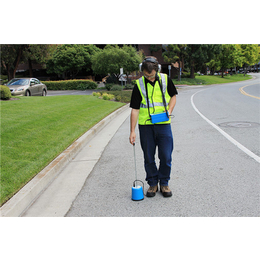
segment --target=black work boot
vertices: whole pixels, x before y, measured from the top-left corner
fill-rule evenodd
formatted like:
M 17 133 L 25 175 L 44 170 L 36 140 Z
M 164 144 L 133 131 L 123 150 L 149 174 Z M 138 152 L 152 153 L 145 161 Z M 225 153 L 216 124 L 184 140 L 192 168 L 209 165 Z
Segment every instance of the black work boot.
M 169 190 L 169 186 L 160 186 L 160 190 L 162 193 L 164 197 L 171 197 L 172 195 L 172 193 L 170 189 Z
M 150 186 L 148 190 L 147 191 L 146 196 L 149 197 L 154 197 L 155 196 L 157 191 L 158 191 L 158 185 L 154 186 Z

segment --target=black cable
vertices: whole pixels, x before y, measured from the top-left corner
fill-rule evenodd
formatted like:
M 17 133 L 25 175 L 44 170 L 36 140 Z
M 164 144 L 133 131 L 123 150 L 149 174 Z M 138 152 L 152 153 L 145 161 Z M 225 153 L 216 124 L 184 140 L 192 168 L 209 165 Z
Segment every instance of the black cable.
M 165 108 L 165 112 L 166 112 L 168 119 L 170 116 L 167 109 L 165 97 L 164 92 L 163 94 L 162 84 L 159 78 L 158 77 L 159 84 L 162 94 L 163 103 Z

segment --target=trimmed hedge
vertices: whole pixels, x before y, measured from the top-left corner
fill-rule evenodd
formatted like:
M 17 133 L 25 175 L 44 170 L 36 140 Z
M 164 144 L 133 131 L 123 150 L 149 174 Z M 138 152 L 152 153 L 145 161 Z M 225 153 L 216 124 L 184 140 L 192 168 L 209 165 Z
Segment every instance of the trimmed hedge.
M 9 87 L 2 85 L 0 85 L 0 90 L 1 96 L 0 98 L 4 100 L 9 100 L 11 97 L 11 93 Z
M 43 82 L 47 87 L 48 90 L 81 90 L 92 89 L 96 89 L 98 85 L 96 82 L 89 80 L 63 80 L 61 81 L 43 81 Z

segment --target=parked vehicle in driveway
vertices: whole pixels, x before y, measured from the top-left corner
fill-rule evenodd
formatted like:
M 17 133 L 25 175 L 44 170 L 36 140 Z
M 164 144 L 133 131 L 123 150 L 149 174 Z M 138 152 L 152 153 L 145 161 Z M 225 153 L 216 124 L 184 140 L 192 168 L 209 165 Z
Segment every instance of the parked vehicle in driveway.
M 41 83 L 38 79 L 34 78 L 15 78 L 11 80 L 6 84 L 10 89 L 11 93 L 11 94 L 15 96 L 46 96 L 47 94 L 47 88 L 45 84 Z

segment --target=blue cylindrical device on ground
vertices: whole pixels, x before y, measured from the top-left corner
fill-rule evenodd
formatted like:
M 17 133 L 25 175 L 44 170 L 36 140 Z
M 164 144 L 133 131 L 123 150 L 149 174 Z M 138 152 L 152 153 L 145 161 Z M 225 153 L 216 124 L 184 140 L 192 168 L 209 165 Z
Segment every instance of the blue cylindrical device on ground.
M 139 185 L 136 185 L 136 182 L 138 181 L 143 183 L 142 181 L 138 180 L 135 180 L 133 184 L 132 191 L 132 200 L 136 201 L 143 200 L 144 198 L 144 196 L 143 187 Z M 144 184 L 143 185 L 144 187 Z

